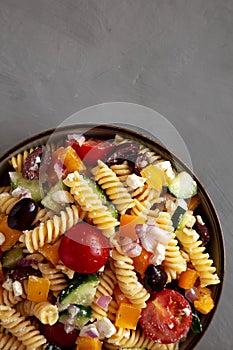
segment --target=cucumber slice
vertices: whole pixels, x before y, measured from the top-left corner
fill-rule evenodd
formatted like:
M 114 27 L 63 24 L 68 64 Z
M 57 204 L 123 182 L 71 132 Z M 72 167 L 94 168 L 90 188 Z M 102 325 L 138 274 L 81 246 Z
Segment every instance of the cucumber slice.
M 177 229 L 179 223 L 181 219 L 186 211 L 183 207 L 179 206 L 178 206 L 175 211 L 171 218 L 173 225 L 174 229 Z
M 97 286 L 99 281 L 96 275 L 85 275 L 81 277 L 73 280 L 64 290 L 62 290 L 58 297 L 59 302 L 62 304 L 72 304 L 83 305 L 88 306 L 89 304 L 90 306 L 93 301 L 96 291 Z
M 62 350 L 59 346 L 52 344 L 48 344 L 46 348 L 44 349 L 47 350 Z
M 182 198 L 184 199 L 189 198 L 197 194 L 197 184 L 193 179 L 190 174 L 184 171 L 182 172 L 181 172 L 173 178 L 170 182 L 168 186 L 168 188 L 171 194 L 172 194 L 177 198 Z
M 15 247 L 6 252 L 3 256 L 2 261 L 2 266 L 5 268 L 13 268 L 17 266 L 18 261 L 24 257 L 23 250 L 23 249 L 19 247 Z
M 42 197 L 42 192 L 39 180 L 35 179 L 31 179 L 33 180 L 23 178 L 22 174 L 18 172 L 9 172 L 10 184 L 13 190 L 20 186 L 21 187 L 29 191 L 33 200 L 34 200 L 37 202 L 41 201 Z
M 103 204 L 104 205 L 106 206 L 108 210 L 114 218 L 119 219 L 119 214 L 114 204 L 110 201 L 109 200 L 105 192 L 104 191 L 95 181 L 88 177 L 84 175 L 83 176 L 85 180 L 92 189 L 95 194 L 98 195 L 99 198 Z
M 61 190 L 67 189 L 68 188 L 64 185 L 62 180 L 59 180 L 49 191 L 45 197 L 41 200 L 41 204 L 48 209 L 58 212 L 59 212 L 62 210 L 62 206 L 53 199 L 53 194 L 58 191 Z
M 59 321 L 66 325 L 71 325 L 80 330 L 81 328 L 89 322 L 92 316 L 92 309 L 90 306 L 76 305 L 71 305 L 74 306 L 76 308 L 77 312 L 75 316 L 72 316 L 72 315 L 69 310 L 69 308 L 66 310 L 62 311 L 59 315 Z
M 187 226 L 188 227 L 193 227 L 194 223 L 195 225 L 196 219 L 189 211 L 186 211 L 182 216 L 179 221 L 177 227 L 178 230 L 182 230 L 183 228 Z

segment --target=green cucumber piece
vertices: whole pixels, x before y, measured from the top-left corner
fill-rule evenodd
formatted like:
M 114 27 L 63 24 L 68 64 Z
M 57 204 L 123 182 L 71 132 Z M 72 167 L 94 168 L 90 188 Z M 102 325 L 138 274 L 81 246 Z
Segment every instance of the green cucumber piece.
M 67 189 L 68 188 L 64 185 L 62 180 L 59 180 L 48 192 L 46 196 L 41 200 L 41 204 L 48 209 L 58 212 L 59 212 L 62 210 L 62 206 L 53 199 L 53 194 L 58 191 Z
M 59 293 L 58 299 L 61 304 L 72 304 L 83 305 L 88 306 L 89 304 L 90 306 L 93 301 L 96 291 L 97 286 L 99 281 L 97 276 L 93 275 L 85 275 L 73 280 L 72 280 L 70 284 L 64 289 Z
M 180 206 L 178 206 L 173 214 L 171 218 L 173 225 L 174 229 L 177 229 L 179 223 L 181 219 L 186 211 L 187 210 Z
M 35 179 L 31 179 L 33 180 L 23 178 L 22 174 L 18 172 L 9 172 L 10 184 L 13 190 L 14 189 L 15 189 L 20 186 L 20 187 L 24 188 L 30 192 L 32 199 L 36 201 L 36 202 L 40 202 L 42 198 L 42 191 L 39 180 Z
M 178 221 L 177 229 L 180 230 L 181 230 L 186 227 L 190 227 L 192 228 L 196 221 L 196 218 L 188 211 L 186 211 L 182 216 L 179 222 Z
M 71 325 L 80 330 L 80 329 L 90 321 L 92 316 L 92 308 L 89 306 L 79 305 L 75 305 L 75 306 L 77 309 L 77 313 L 74 318 L 69 311 L 69 308 L 59 313 L 59 321 L 66 325 Z
M 59 346 L 52 344 L 48 344 L 46 348 L 44 349 L 47 350 L 62 350 Z
M 102 204 L 106 206 L 108 210 L 114 218 L 119 219 L 119 213 L 114 204 L 110 201 L 109 201 L 108 197 L 102 188 L 92 179 L 84 175 L 83 176 L 85 180 L 92 189 L 94 193 L 98 196 L 102 203 Z
M 201 321 L 196 310 L 193 309 L 192 312 L 192 323 L 191 328 L 194 334 L 198 334 L 202 333 L 203 329 L 202 326 Z
M 17 266 L 18 261 L 24 257 L 23 250 L 23 249 L 19 247 L 15 247 L 4 253 L 2 260 L 2 266 L 5 268 L 13 268 Z
M 184 171 L 182 171 L 173 178 L 169 183 L 168 188 L 171 194 L 172 194 L 177 198 L 184 198 L 182 199 L 190 198 L 196 194 L 197 194 L 197 183 L 195 182 L 190 174 Z

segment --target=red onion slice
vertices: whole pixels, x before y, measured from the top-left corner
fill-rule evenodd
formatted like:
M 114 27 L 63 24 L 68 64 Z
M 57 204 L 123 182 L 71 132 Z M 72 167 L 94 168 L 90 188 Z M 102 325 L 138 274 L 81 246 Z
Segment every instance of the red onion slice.
M 99 305 L 102 309 L 107 310 L 109 303 L 111 302 L 112 298 L 113 297 L 109 296 L 103 295 L 105 296 L 100 296 L 98 299 L 97 297 L 96 304 Z
M 140 224 L 136 225 L 136 232 L 143 247 L 149 252 L 154 253 L 156 250 L 157 244 L 160 243 L 166 246 L 170 241 L 172 237 L 172 233 L 160 228 L 158 225 L 144 224 Z
M 198 291 L 196 287 L 194 287 L 190 289 L 185 291 L 185 295 L 186 299 L 192 303 L 196 300 L 198 299 Z

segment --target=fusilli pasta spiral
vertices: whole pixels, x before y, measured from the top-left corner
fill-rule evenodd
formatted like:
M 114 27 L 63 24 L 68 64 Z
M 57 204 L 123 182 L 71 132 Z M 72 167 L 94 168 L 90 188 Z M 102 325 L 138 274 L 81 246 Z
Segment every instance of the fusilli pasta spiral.
M 38 265 L 43 277 L 48 279 L 50 282 L 50 289 L 56 297 L 60 292 L 60 291 L 64 289 L 68 284 L 67 280 L 64 274 L 50 263 L 40 263 Z
M 183 246 L 183 249 L 188 253 L 191 262 L 194 267 L 199 275 L 201 287 L 203 287 L 220 283 L 220 280 L 216 272 L 216 268 L 213 265 L 213 261 L 210 257 L 208 253 L 205 252 L 206 248 L 202 245 L 202 241 L 198 239 L 200 237 L 195 230 L 186 227 L 181 231 L 176 231 L 176 234 Z
M 16 337 L 11 335 L 11 334 L 4 330 L 4 329 L 1 325 L 0 330 L 0 349 L 3 350 L 26 350 L 26 346 L 19 340 Z
M 98 284 L 94 300 L 91 306 L 93 311 L 93 318 L 97 320 L 107 316 L 107 314 L 108 310 L 105 310 L 98 305 L 97 301 L 99 297 L 107 295 L 107 296 L 111 296 L 113 293 L 114 288 L 116 283 L 116 278 L 114 274 L 108 266 L 106 266 L 103 273 L 101 275 L 99 279 L 99 284 Z
M 112 253 L 112 258 L 114 262 L 114 266 L 117 280 L 120 288 L 125 295 L 130 301 L 134 305 L 139 308 L 143 308 L 146 306 L 146 302 L 149 298 L 149 294 L 138 280 L 136 273 L 134 270 L 133 261 L 130 257 L 120 252 L 115 248 L 113 248 Z
M 46 324 L 52 325 L 56 323 L 58 320 L 58 309 L 56 305 L 54 305 L 47 301 L 43 302 L 36 303 L 32 301 L 28 300 L 24 300 L 17 304 L 16 309 L 23 316 L 27 318 L 29 316 L 33 316 L 37 317 L 40 321 L 41 323 Z
M 10 332 L 14 336 L 26 346 L 27 350 L 33 350 L 38 349 L 47 342 L 44 336 L 40 334 L 40 333 L 35 327 L 31 325 L 30 321 L 28 321 L 22 316 L 14 309 L 8 306 L 4 305 L 0 305 L 0 324 Z
M 41 222 L 39 226 L 38 226 L 32 230 L 28 230 L 24 231 L 20 238 L 20 242 L 24 243 L 30 253 L 34 252 L 36 250 L 40 247 L 42 247 L 45 243 L 49 243 L 53 242 L 63 234 L 70 228 L 79 221 L 79 212 L 77 207 L 74 205 L 71 207 L 67 207 L 65 211 L 61 211 L 60 216 L 55 215 L 50 219 L 45 222 Z
M 98 162 L 98 166 L 95 170 L 95 179 L 102 188 L 106 193 L 111 201 L 115 204 L 120 214 L 125 213 L 127 209 L 131 208 L 134 206 L 134 202 L 131 196 L 128 192 L 115 173 L 103 162 L 99 160 Z
M 69 187 L 71 192 L 76 200 L 83 210 L 87 212 L 88 218 L 92 220 L 97 227 L 102 230 L 103 234 L 108 237 L 109 237 L 115 233 L 115 227 L 119 225 L 118 220 L 112 216 L 112 215 L 102 203 L 98 196 L 94 193 L 92 189 L 82 175 L 75 171 L 72 175 L 68 175 L 64 181 L 65 185 Z
M 19 200 L 19 198 L 14 197 L 14 196 L 7 192 L 4 192 L 0 194 L 0 211 L 2 214 L 6 214 L 8 215 L 13 207 Z

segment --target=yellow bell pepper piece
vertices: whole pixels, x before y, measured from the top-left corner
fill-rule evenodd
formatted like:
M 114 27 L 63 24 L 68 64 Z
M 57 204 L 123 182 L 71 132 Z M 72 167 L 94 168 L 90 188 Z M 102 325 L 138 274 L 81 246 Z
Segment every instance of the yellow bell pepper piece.
M 115 325 L 118 327 L 125 328 L 129 329 L 136 330 L 137 324 L 141 314 L 141 309 L 138 308 L 131 304 L 122 302 L 124 303 L 121 303 L 117 311 L 116 316 Z
M 141 171 L 141 176 L 145 178 L 149 186 L 153 187 L 156 190 L 161 191 L 164 184 L 165 183 L 164 174 L 159 168 L 152 164 L 149 165 Z
M 41 277 L 33 276 L 29 276 L 28 280 L 28 284 L 27 299 L 31 301 L 37 302 L 43 302 L 47 300 L 50 286 L 50 282 L 48 279 Z

